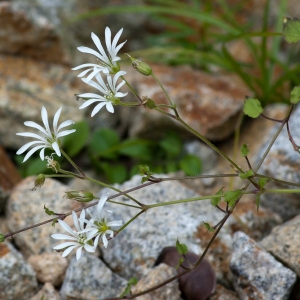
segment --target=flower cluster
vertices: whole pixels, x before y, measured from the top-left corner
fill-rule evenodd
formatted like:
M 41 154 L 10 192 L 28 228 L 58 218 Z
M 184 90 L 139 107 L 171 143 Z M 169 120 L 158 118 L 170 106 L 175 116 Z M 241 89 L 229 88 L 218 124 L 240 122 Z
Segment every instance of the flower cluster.
M 119 51 L 126 41 L 118 45 L 117 44 L 123 30 L 124 29 L 120 29 L 112 41 L 111 30 L 106 26 L 105 33 L 106 52 L 102 45 L 100 39 L 92 32 L 91 37 L 98 50 L 98 52 L 90 48 L 83 46 L 76 48 L 81 52 L 90 54 L 96 56 L 98 60 L 98 64 L 92 63 L 86 63 L 73 68 L 73 70 L 85 69 L 78 75 L 82 80 L 82 81 L 98 90 L 102 94 L 87 93 L 79 94 L 78 97 L 87 100 L 78 109 L 82 109 L 96 102 L 101 102 L 96 105 L 91 114 L 92 117 L 99 112 L 101 108 L 105 106 L 108 112 L 114 113 L 114 106 L 120 102 L 120 98 L 126 96 L 127 94 L 118 91 L 125 83 L 124 79 L 117 85 L 118 79 L 127 73 L 124 71 L 120 71 L 120 67 L 118 63 L 120 59 L 117 55 Z M 101 73 L 106 77 L 107 85 L 103 79 Z M 87 74 L 88 76 L 84 78 Z
M 95 212 L 89 209 L 87 211 L 91 218 L 90 220 L 86 220 L 86 211 L 83 209 L 81 213 L 79 219 L 74 211 L 72 212 L 73 222 L 76 230 L 74 230 L 65 222 L 61 220 L 57 220 L 62 228 L 69 233 L 69 235 L 63 234 L 53 234 L 52 238 L 60 240 L 67 240 L 67 241 L 54 247 L 53 249 L 63 251 L 62 257 L 66 257 L 73 249 L 77 248 L 76 255 L 77 260 L 79 260 L 83 249 L 89 252 L 95 252 L 97 246 L 100 240 L 106 249 L 108 244 L 108 240 L 107 235 L 110 239 L 114 237 L 114 229 L 118 228 L 123 224 L 122 220 L 109 221 L 107 215 L 103 214 L 102 210 L 105 203 L 107 199 L 107 196 L 103 196 L 99 201 Z M 107 211 L 110 213 L 112 211 Z
M 30 137 L 38 140 L 29 142 L 24 145 L 18 150 L 16 154 L 22 154 L 32 146 L 35 145 L 26 155 L 23 160 L 24 162 L 35 152 L 41 149 L 40 154 L 41 161 L 45 159 L 45 149 L 48 148 L 54 150 L 57 155 L 61 156 L 60 144 L 60 140 L 59 138 L 67 135 L 72 133 L 76 131 L 75 129 L 61 131 L 61 129 L 75 123 L 71 120 L 65 121 L 58 126 L 58 122 L 62 109 L 62 107 L 58 109 L 54 116 L 53 123 L 53 131 L 51 131 L 48 121 L 48 114 L 46 108 L 42 106 L 41 114 L 42 120 L 45 128 L 38 124 L 32 121 L 28 121 L 24 122 L 25 126 L 31 127 L 38 130 L 39 134 L 28 132 L 16 133 L 20 136 Z

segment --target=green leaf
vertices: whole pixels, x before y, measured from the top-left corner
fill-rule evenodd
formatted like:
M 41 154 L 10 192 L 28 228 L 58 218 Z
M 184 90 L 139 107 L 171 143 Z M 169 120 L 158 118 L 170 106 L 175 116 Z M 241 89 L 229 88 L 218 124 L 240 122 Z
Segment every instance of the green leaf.
M 300 86 L 296 86 L 296 88 L 295 86 L 291 92 L 290 102 L 293 104 L 296 104 L 300 102 Z
M 102 162 L 100 165 L 106 177 L 110 183 L 120 183 L 124 182 L 127 178 L 127 170 L 125 166 L 121 164 L 113 164 L 105 162 Z
M 193 176 L 198 175 L 201 173 L 202 169 L 202 165 L 201 161 L 197 156 L 193 155 L 186 155 L 179 163 L 180 167 L 185 173 L 188 176 Z
M 241 155 L 244 157 L 246 157 L 249 153 L 248 145 L 247 144 L 243 144 L 241 147 L 241 151 L 240 149 L 241 153 Z
M 55 224 L 58 223 L 58 219 L 56 217 L 52 222 L 51 226 L 55 227 Z
M 185 260 L 184 257 L 180 257 L 176 266 L 175 265 L 175 269 L 178 269 L 180 266 L 184 261 Z
M 138 281 L 136 277 L 133 277 L 129 279 L 126 287 L 119 297 L 122 298 L 130 293 L 132 285 L 136 285 Z
M 188 247 L 184 244 L 179 242 L 179 241 L 177 238 L 176 244 L 176 248 L 179 254 L 183 255 L 187 253 L 188 251 Z
M 238 200 L 242 193 L 242 190 L 241 189 L 237 189 L 239 190 L 229 191 L 225 193 L 224 194 L 224 201 L 228 203 L 229 207 L 233 207 L 235 204 L 237 200 Z
M 246 97 L 244 103 L 244 111 L 245 115 L 247 115 L 253 118 L 257 118 L 263 111 L 263 109 L 259 100 L 255 98 Z
M 45 204 L 44 206 L 44 209 L 46 214 L 49 215 L 55 215 L 55 212 L 47 208 Z
M 4 242 L 6 238 L 5 239 L 5 235 L 1 233 L 0 236 L 0 242 Z
M 117 155 L 116 151 L 118 150 L 117 146 L 120 142 L 120 140 L 119 136 L 114 130 L 106 128 L 102 128 L 102 129 L 96 131 L 92 136 L 91 140 L 89 144 L 89 150 L 92 155 L 96 157 L 99 157 L 111 159 L 116 159 L 118 155 Z
M 211 227 L 209 223 L 205 222 L 203 222 L 204 225 L 209 232 L 213 232 L 216 230 L 212 227 Z
M 70 157 L 74 157 L 76 155 L 83 149 L 86 144 L 87 139 L 89 135 L 89 127 L 87 122 L 85 121 L 80 121 L 82 122 L 75 123 L 72 127 L 72 129 L 76 129 L 76 131 L 74 134 L 63 137 L 62 141 L 63 147 L 66 152 Z
M 223 193 L 223 187 L 214 195 L 220 195 L 219 197 L 215 197 L 211 199 L 211 204 L 215 207 L 219 206 L 218 205 L 221 201 L 221 200 Z
M 166 154 L 167 158 L 174 158 L 179 156 L 182 150 L 182 142 L 178 135 L 173 132 L 169 132 L 166 137 L 163 138 L 159 143 L 160 147 L 163 149 Z
M 149 141 L 141 139 L 129 139 L 122 142 L 118 150 L 119 154 L 125 155 L 129 157 L 136 158 L 142 160 L 150 160 L 153 156 L 151 149 L 151 146 L 154 144 L 150 141 Z
M 300 20 L 295 18 L 284 18 L 283 25 L 283 33 L 287 42 L 292 43 L 298 42 L 300 39 Z
M 254 175 L 254 171 L 252 170 L 248 170 L 248 171 L 243 173 L 239 173 L 239 177 L 243 180 L 253 176 Z
M 258 183 L 261 188 L 265 188 L 263 187 L 268 183 L 269 179 L 265 177 L 261 177 L 263 178 L 259 178 Z

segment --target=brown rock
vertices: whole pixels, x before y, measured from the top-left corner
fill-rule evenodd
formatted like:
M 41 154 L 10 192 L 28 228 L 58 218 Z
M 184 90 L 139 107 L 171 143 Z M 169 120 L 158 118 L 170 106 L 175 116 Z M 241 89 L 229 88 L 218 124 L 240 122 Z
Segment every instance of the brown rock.
M 61 257 L 61 254 L 53 252 L 55 253 L 45 253 L 38 255 L 33 255 L 29 257 L 28 262 L 33 268 L 37 274 L 37 278 L 40 282 L 45 283 L 50 283 L 55 286 L 59 286 L 62 282 L 68 265 L 67 259 Z
M 61 298 L 59 294 L 55 289 L 51 283 L 45 283 L 45 284 L 39 292 L 30 299 L 31 300 L 42 300 L 40 299 L 47 300 L 60 300 Z
M 62 114 L 60 120 L 70 119 L 76 122 L 82 119 L 85 112 L 78 109 L 79 105 L 75 98 L 74 94 L 80 90 L 87 89 L 86 85 L 77 78 L 75 73 L 68 68 L 55 64 L 40 62 L 30 58 L 0 55 L 0 139 L 3 146 L 14 148 L 21 147 L 24 143 L 25 138 L 17 138 L 15 133 L 20 132 L 29 131 L 28 127 L 24 126 L 24 121 L 34 121 L 41 124 L 41 109 L 44 105 L 48 112 L 49 122 L 51 125 L 55 112 L 63 105 Z
M 237 77 L 227 74 L 223 74 L 213 75 L 186 67 L 172 67 L 160 65 L 151 65 L 154 73 L 159 79 L 173 101 L 176 105 L 179 114 L 185 122 L 206 137 L 213 140 L 221 140 L 227 137 L 233 132 L 238 113 L 242 109 L 245 96 L 249 94 L 249 90 L 241 83 Z M 128 120 L 128 114 L 124 116 L 130 124 L 130 134 L 133 136 L 152 133 L 156 131 L 160 132 L 159 128 L 166 128 L 175 126 L 173 122 L 163 114 L 152 111 L 135 109 L 135 113 L 130 112 L 130 120 Z M 131 71 L 130 75 L 126 75 L 129 82 L 135 82 L 139 96 L 148 96 L 157 104 L 168 104 L 166 97 L 155 81 L 149 77 L 143 77 L 138 73 L 134 75 Z
M 0 49 L 0 53 L 26 56 L 44 61 L 59 63 L 69 63 L 70 59 L 63 48 L 63 44 L 55 29 L 55 27 L 49 20 L 46 15 L 42 13 L 42 10 L 28 4 L 4 1 L 0 3 L 0 34 L 1 38 Z
M 1 164 L 0 169 L 0 213 L 4 210 L 7 197 L 8 197 L 11 190 L 20 180 L 20 177 L 18 173 L 16 168 L 9 157 L 6 153 L 4 148 L 0 145 L 0 160 Z

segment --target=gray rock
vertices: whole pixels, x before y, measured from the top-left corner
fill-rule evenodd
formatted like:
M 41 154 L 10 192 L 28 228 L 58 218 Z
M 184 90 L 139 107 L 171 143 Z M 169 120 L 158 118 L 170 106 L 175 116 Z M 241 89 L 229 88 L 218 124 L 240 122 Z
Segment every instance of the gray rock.
M 230 267 L 235 278 L 234 282 L 235 288 L 240 298 L 244 300 L 248 299 L 265 300 L 281 299 L 282 300 L 287 299 L 297 278 L 295 273 L 278 262 L 272 255 L 268 253 L 251 239 L 244 233 L 239 231 L 235 233 L 234 237 L 233 248 Z
M 42 188 L 35 191 L 31 191 L 34 185 L 34 177 L 28 177 L 19 183 L 12 192 L 7 205 L 7 223 L 8 227 L 11 232 L 45 221 L 51 218 L 51 216 L 46 215 L 44 211 L 44 205 L 57 213 L 66 213 L 72 210 L 76 207 L 79 207 L 78 203 L 63 198 L 66 186 L 53 179 L 46 179 L 45 183 Z M 18 234 L 14 236 L 14 240 L 25 256 L 29 256 L 33 254 L 40 254 L 46 252 L 55 252 L 51 249 L 59 242 L 51 238 L 51 234 L 63 232 L 59 225 L 51 226 L 51 222 L 47 224 Z M 65 218 L 66 222 L 70 221 L 71 217 Z M 71 221 L 70 225 L 74 223 Z
M 38 287 L 36 278 L 36 274 L 30 265 L 26 263 L 22 256 L 10 243 L 5 242 L 0 244 L 0 299 L 11 300 L 27 300 L 36 293 Z
M 117 296 L 121 294 L 127 285 L 127 281 L 114 273 L 99 259 L 95 256 L 84 252 L 78 262 L 75 257 L 72 259 L 68 268 L 66 274 L 61 290 L 61 300 L 98 299 L 103 299 L 109 297 Z
M 178 274 L 177 273 L 176 269 L 162 263 L 154 268 L 149 272 L 147 276 L 138 281 L 137 285 L 133 286 L 131 290 L 133 294 L 138 293 L 153 287 Z M 154 299 L 159 300 L 181 300 L 180 291 L 178 285 L 178 280 L 175 280 L 152 292 L 135 298 L 137 300 L 150 300 Z
M 216 223 L 221 219 L 222 214 L 207 201 L 203 201 L 184 203 L 151 209 L 137 218 L 122 232 L 114 239 L 110 241 L 107 249 L 103 249 L 103 255 L 105 260 L 113 270 L 117 270 L 122 276 L 129 279 L 133 276 L 143 276 L 147 274 L 152 267 L 158 255 L 163 248 L 167 246 L 174 246 L 177 239 L 188 246 L 189 250 L 197 254 L 201 253 L 202 249 L 200 245 L 200 237 L 196 236 L 197 228 L 203 226 L 202 221 Z M 200 196 L 194 192 L 177 182 L 167 181 L 129 193 L 135 198 L 145 204 L 159 203 Z M 115 214 L 110 219 L 122 219 L 125 223 L 137 214 L 139 210 L 126 206 L 107 203 L 104 209 L 112 210 Z M 141 176 L 135 176 L 129 181 L 118 187 L 123 191 L 130 188 L 140 185 L 141 180 Z M 129 204 L 134 204 L 125 197 L 120 197 L 115 200 Z M 106 189 L 103 193 L 107 193 Z
M 274 228 L 271 233 L 260 242 L 263 247 L 287 266 L 295 272 L 300 276 L 300 254 L 299 250 L 300 246 L 300 235 L 299 231 L 300 221 L 300 215 Z
M 299 152 L 294 150 L 288 136 L 286 128 L 284 128 L 276 140 L 260 169 L 259 173 L 286 181 L 299 184 L 300 182 L 300 177 L 298 165 L 300 157 Z M 266 194 L 261 196 L 261 205 L 269 208 L 277 213 L 285 220 L 287 220 L 295 216 L 300 213 L 300 206 L 298 194 L 286 194 L 278 193 L 276 194 Z M 298 122 L 300 115 L 300 106 L 297 106 L 294 111 L 290 119 L 289 124 L 291 134 L 294 139 L 296 144 L 300 145 L 300 130 Z M 269 183 L 266 188 L 288 188 L 295 189 L 296 187 L 275 183 Z M 260 158 L 268 146 L 268 142 L 262 148 L 258 155 L 259 159 Z M 277 124 L 270 133 L 269 138 L 273 137 L 279 125 Z

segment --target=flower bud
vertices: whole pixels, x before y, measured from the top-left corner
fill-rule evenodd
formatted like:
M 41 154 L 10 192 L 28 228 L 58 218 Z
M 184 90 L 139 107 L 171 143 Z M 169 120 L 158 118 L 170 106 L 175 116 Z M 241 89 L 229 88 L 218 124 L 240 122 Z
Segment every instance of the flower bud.
M 37 188 L 41 188 L 43 185 L 45 181 L 45 175 L 43 174 L 39 174 L 35 179 L 34 184 L 34 188 L 31 190 L 36 190 Z
M 129 57 L 132 63 L 133 68 L 134 68 L 140 73 L 143 75 L 148 76 L 152 74 L 152 70 L 150 66 L 142 61 L 134 58 L 127 54 Z
M 66 193 L 65 197 L 68 199 L 73 200 L 80 202 L 89 202 L 97 198 L 93 195 L 94 194 L 88 191 L 82 190 L 80 191 L 68 191 L 64 193 Z

